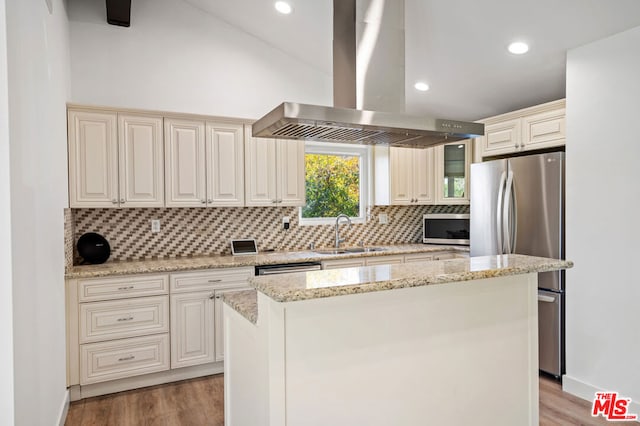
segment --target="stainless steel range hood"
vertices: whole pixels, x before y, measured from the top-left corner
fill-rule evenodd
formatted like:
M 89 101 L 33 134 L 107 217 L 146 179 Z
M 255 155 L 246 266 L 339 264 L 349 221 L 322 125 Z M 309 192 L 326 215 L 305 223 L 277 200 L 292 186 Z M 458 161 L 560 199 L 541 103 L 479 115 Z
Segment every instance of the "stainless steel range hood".
M 484 135 L 484 124 L 408 115 L 404 113 L 375 111 L 354 108 L 356 103 L 356 1 L 363 1 L 381 10 L 385 8 L 385 0 L 334 0 L 334 101 L 335 107 L 323 106 L 284 102 L 253 124 L 252 133 L 254 137 L 263 137 L 372 145 L 424 148 Z M 396 16 L 401 15 L 402 22 L 401 37 L 394 37 L 402 42 L 401 51 L 404 52 L 404 9 L 402 0 L 392 0 L 395 7 L 401 4 L 402 10 Z M 395 90 L 404 92 L 404 76 L 401 77 L 399 86 Z

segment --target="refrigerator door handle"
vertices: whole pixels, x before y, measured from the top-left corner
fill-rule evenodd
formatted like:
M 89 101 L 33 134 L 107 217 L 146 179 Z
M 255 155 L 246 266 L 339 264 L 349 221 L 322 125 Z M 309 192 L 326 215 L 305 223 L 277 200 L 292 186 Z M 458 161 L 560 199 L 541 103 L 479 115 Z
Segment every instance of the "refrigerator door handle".
M 538 301 L 542 302 L 551 303 L 555 302 L 555 297 L 539 294 L 538 295 Z
M 504 238 L 505 246 L 506 247 L 503 253 L 511 253 L 512 249 L 511 243 L 510 222 L 510 215 L 509 217 L 512 192 L 513 176 L 513 172 L 510 170 L 508 173 L 505 189 L 504 203 L 502 210 L 502 226 Z
M 503 171 L 501 175 L 500 181 L 498 189 L 498 193 L 496 213 L 497 229 L 497 242 L 498 250 L 499 254 L 504 254 L 504 243 L 502 230 L 503 228 L 502 217 L 503 199 L 505 187 L 504 187 L 506 180 L 506 171 Z

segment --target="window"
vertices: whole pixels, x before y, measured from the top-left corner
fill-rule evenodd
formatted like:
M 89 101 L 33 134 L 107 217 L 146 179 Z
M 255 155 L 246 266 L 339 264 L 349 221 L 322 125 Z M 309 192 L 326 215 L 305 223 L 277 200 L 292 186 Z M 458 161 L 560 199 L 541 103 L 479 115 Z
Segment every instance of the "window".
M 333 223 L 337 214 L 345 213 L 355 221 L 364 221 L 367 197 L 369 149 L 367 147 L 325 143 L 306 142 L 305 159 L 306 178 L 305 176 L 306 205 L 300 208 L 300 223 L 304 225 Z

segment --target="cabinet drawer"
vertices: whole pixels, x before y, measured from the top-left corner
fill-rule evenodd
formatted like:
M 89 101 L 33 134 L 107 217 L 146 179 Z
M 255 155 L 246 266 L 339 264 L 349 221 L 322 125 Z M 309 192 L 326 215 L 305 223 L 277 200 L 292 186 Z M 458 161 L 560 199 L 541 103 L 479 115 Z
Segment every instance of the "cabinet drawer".
M 455 253 L 447 252 L 444 252 L 440 253 L 434 253 L 433 256 L 433 260 L 443 260 L 452 259 L 456 258 L 456 257 Z
M 322 269 L 326 270 L 330 269 L 334 269 L 356 267 L 360 267 L 365 266 L 365 260 L 362 258 L 357 258 L 353 259 L 335 260 L 322 262 Z
M 78 297 L 80 302 L 84 302 L 146 296 L 168 294 L 168 286 L 169 279 L 168 275 L 136 275 L 110 278 L 82 279 L 78 280 Z
M 254 275 L 254 267 L 245 267 L 243 268 L 226 268 L 222 269 L 183 273 L 171 274 L 170 279 L 170 283 L 171 293 L 187 292 L 212 289 L 221 285 L 227 285 L 242 284 L 246 286 L 249 278 Z
M 159 333 L 168 332 L 169 328 L 169 296 L 156 296 L 113 301 L 86 303 L 80 305 L 80 343 L 86 343 Z
M 159 334 L 157 335 L 133 338 L 114 341 L 81 345 L 80 374 L 80 384 L 84 385 L 156 372 L 169 369 L 169 334 Z
M 369 266 L 378 265 L 396 264 L 400 264 L 404 263 L 404 256 L 382 256 L 380 257 L 370 257 L 365 259 L 365 265 Z
M 411 254 L 405 255 L 405 262 L 408 263 L 431 261 L 433 260 L 433 254 L 428 254 L 418 253 L 416 254 Z

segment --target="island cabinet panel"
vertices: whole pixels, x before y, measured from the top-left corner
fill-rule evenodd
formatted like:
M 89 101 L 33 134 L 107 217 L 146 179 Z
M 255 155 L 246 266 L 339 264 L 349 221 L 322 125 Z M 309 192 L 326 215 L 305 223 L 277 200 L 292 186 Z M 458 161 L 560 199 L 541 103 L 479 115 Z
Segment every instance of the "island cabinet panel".
M 537 273 L 446 283 L 288 302 L 278 302 L 258 292 L 258 321 L 252 324 L 226 304 L 224 313 L 226 325 L 225 392 L 225 417 L 235 426 L 286 425 L 325 426 L 331 424 L 381 426 L 400 424 L 530 426 L 538 425 Z

